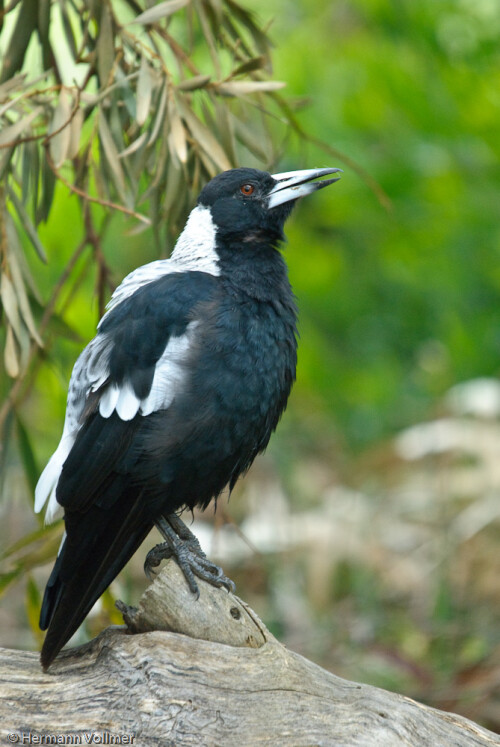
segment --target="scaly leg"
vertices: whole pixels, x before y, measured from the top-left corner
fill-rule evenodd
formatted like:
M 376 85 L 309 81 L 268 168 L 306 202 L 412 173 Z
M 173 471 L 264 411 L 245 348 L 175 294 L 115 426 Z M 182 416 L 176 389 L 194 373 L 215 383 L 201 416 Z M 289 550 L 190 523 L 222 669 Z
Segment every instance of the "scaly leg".
M 174 558 L 181 569 L 192 592 L 198 597 L 199 591 L 195 577 L 201 578 L 213 586 L 224 587 L 229 591 L 234 592 L 235 588 L 234 582 L 224 575 L 222 568 L 211 562 L 202 550 L 196 537 L 176 514 L 170 514 L 159 518 L 155 523 L 165 541 L 151 549 L 145 558 L 144 569 L 146 574 L 151 581 L 153 574 L 152 569 L 160 564 L 163 559 Z

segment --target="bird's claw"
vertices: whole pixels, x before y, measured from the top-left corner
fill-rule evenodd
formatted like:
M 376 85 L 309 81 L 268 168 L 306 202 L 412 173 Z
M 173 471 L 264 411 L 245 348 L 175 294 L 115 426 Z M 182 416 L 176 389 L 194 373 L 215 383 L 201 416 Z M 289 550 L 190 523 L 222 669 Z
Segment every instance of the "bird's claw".
M 183 539 L 176 537 L 171 545 L 172 540 L 159 544 L 150 550 L 145 559 L 144 570 L 147 577 L 151 582 L 156 574 L 152 571 L 164 560 L 174 558 L 182 571 L 192 593 L 199 597 L 199 591 L 196 576 L 215 587 L 223 587 L 229 592 L 235 592 L 235 583 L 225 575 L 221 567 L 210 561 L 202 550 L 196 538 L 192 535 Z

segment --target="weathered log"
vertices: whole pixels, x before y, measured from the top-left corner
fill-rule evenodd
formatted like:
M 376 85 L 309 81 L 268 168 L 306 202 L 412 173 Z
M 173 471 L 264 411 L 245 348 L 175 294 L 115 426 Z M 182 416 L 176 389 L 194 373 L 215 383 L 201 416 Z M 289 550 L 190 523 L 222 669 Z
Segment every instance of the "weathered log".
M 500 745 L 500 737 L 457 715 L 442 712 L 401 696 L 377 688 L 340 679 L 280 645 L 251 610 L 234 595 L 201 584 L 199 601 L 188 591 L 176 565 L 170 562 L 143 596 L 138 610 L 123 607 L 128 624 L 133 631 L 151 631 L 131 633 L 124 627 L 110 627 L 87 645 L 63 651 L 46 674 L 41 670 L 36 653 L 0 649 L 0 731 L 4 742 L 27 744 L 115 744 L 197 746 L 251 745 L 294 746 L 333 745 L 371 747 L 450 745 L 465 747 Z

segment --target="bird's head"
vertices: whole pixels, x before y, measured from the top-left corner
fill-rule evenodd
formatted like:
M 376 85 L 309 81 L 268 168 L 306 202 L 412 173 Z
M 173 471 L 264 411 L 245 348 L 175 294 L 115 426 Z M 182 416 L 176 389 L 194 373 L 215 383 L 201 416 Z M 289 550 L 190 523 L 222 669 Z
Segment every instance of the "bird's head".
M 296 201 L 300 198 L 337 181 L 339 177 L 318 181 L 313 181 L 321 177 L 340 172 L 339 168 L 321 168 L 286 172 L 272 175 L 266 172 L 251 168 L 238 168 L 221 173 L 210 181 L 203 189 L 198 200 L 198 205 L 209 209 L 219 236 L 230 236 L 247 241 L 257 239 L 261 236 L 273 240 L 282 238 L 284 223 Z

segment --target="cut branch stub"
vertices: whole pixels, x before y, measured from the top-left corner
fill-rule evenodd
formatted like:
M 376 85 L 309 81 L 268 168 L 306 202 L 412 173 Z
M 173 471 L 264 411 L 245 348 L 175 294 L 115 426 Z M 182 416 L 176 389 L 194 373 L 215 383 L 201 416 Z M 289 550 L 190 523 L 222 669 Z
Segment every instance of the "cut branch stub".
M 254 612 L 238 597 L 224 589 L 212 587 L 201 579 L 197 579 L 200 594 L 198 599 L 187 586 L 182 572 L 175 562 L 169 561 L 141 597 L 138 608 L 129 607 L 122 602 L 116 603 L 130 631 L 134 633 L 140 633 L 161 630 L 181 633 L 193 638 L 239 647 L 258 648 L 274 638 Z

